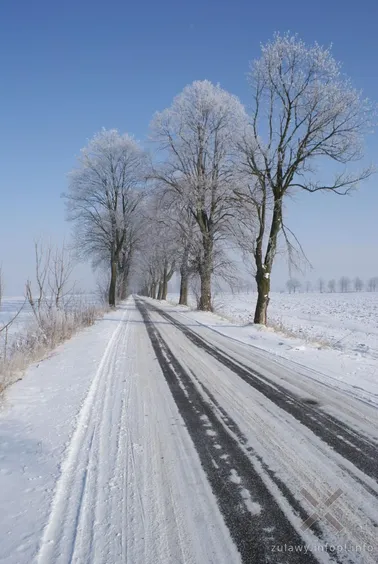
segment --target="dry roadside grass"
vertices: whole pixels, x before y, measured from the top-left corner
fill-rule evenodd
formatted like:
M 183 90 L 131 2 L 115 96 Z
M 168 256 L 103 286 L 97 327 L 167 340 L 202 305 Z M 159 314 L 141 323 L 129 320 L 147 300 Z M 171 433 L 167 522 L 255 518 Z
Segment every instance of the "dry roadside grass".
M 23 377 L 25 370 L 33 363 L 43 359 L 60 344 L 69 339 L 77 332 L 94 324 L 95 320 L 106 313 L 107 308 L 90 305 L 80 305 L 78 309 L 68 312 L 55 310 L 39 318 L 39 323 L 32 317 L 21 332 L 13 336 L 11 343 L 7 348 L 4 355 L 4 345 L 0 350 L 0 398 L 8 387 Z M 5 344 L 0 341 L 0 346 Z

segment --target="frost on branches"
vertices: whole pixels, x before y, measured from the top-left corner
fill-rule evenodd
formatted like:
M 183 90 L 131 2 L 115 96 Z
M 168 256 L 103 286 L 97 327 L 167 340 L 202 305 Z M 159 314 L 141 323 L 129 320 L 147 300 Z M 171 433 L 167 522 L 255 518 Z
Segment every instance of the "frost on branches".
M 201 310 L 211 310 L 211 279 L 214 267 L 214 254 L 217 241 L 224 235 L 227 225 L 234 213 L 232 193 L 233 184 L 232 153 L 236 142 L 241 140 L 247 123 L 247 117 L 242 105 L 236 97 L 207 81 L 197 81 L 185 88 L 174 100 L 171 107 L 155 115 L 152 125 L 152 136 L 166 156 L 165 162 L 156 167 L 153 174 L 154 178 L 164 186 L 164 190 L 169 192 L 182 202 L 184 209 L 188 209 L 195 220 L 199 245 L 196 259 L 201 286 L 199 304 Z
M 375 113 L 372 104 L 361 95 L 341 73 L 340 66 L 333 58 L 330 51 L 316 44 L 309 47 L 295 36 L 276 34 L 273 41 L 262 47 L 261 57 L 252 63 L 249 78 L 253 99 L 253 109 L 248 130 L 239 146 L 242 157 L 241 172 L 244 177 L 244 189 L 238 186 L 237 195 L 240 201 L 254 206 L 258 222 L 254 244 L 258 298 L 255 314 L 255 322 L 266 324 L 270 285 L 270 280 L 266 273 L 270 274 L 277 249 L 278 236 L 281 232 L 291 255 L 295 251 L 297 240 L 285 225 L 283 217 L 283 200 L 286 194 L 300 188 L 311 193 L 322 190 L 344 195 L 372 173 L 371 168 L 354 172 L 346 170 L 346 164 L 360 159 L 363 155 L 363 138 L 374 125 Z M 324 165 L 325 159 L 334 162 L 332 169 L 340 169 L 327 183 L 316 178 L 316 163 L 318 158 Z
M 135 218 L 141 199 L 145 176 L 145 155 L 137 142 L 127 134 L 120 135 L 116 130 L 104 130 L 96 134 L 86 147 L 82 149 L 78 167 L 70 173 L 69 191 L 65 195 L 69 219 L 75 223 L 77 248 L 86 256 L 90 255 L 95 265 L 102 263 L 109 269 L 109 305 L 115 306 L 118 286 L 118 296 L 121 300 L 126 297 L 130 262 L 134 244 L 137 225 Z

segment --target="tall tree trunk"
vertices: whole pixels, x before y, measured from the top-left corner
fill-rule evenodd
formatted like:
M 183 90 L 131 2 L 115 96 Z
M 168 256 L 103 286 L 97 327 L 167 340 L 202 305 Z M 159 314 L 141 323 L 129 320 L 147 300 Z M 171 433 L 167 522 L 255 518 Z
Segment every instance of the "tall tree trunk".
M 162 300 L 166 301 L 168 292 L 168 281 L 166 277 L 163 283 Z
M 200 259 L 199 265 L 200 283 L 200 297 L 198 307 L 199 310 L 206 311 L 212 311 L 211 282 L 213 263 L 213 247 L 214 243 L 213 232 L 213 226 L 212 221 L 202 206 L 197 212 L 196 218 L 200 228 L 202 236 L 202 243 L 203 255 Z
M 124 255 L 123 261 L 122 259 L 121 276 L 119 292 L 119 297 L 122 301 L 126 299 L 127 298 L 128 290 L 129 269 L 129 265 L 127 260 L 126 260 Z
M 173 273 L 173 271 L 171 275 L 168 271 L 168 267 L 165 267 L 164 269 L 162 285 L 162 300 L 166 301 L 167 297 L 168 289 L 168 283 Z
M 168 281 L 167 280 L 168 273 L 167 271 L 168 267 L 166 262 L 164 265 L 163 274 L 160 284 L 161 293 L 159 299 L 161 300 L 165 300 L 167 296 Z
M 254 323 L 258 324 L 267 325 L 267 311 L 270 299 L 269 297 L 270 289 L 270 273 L 267 272 L 262 268 L 257 269 L 255 278 L 257 285 L 257 291 L 258 295 L 257 300 L 254 318 Z
M 153 282 L 151 288 L 151 298 L 156 299 L 157 283 L 155 282 Z
M 119 297 L 121 301 L 124 301 L 127 297 L 127 278 L 126 281 L 123 274 L 122 277 L 122 278 L 120 290 L 120 295 Z
M 180 293 L 179 304 L 187 306 L 188 304 L 188 292 L 189 278 L 187 270 L 186 271 L 182 271 L 180 272 L 181 276 L 180 285 Z
M 157 298 L 158 300 L 162 300 L 163 298 L 162 299 L 163 293 L 163 282 L 161 279 L 159 282 L 158 290 L 158 294 Z
M 270 291 L 270 279 L 273 262 L 276 251 L 278 234 L 281 228 L 282 222 L 282 198 L 280 193 L 276 191 L 275 196 L 275 200 L 267 248 L 264 261 L 262 259 L 262 246 L 263 232 L 260 231 L 260 235 L 257 241 L 257 245 L 255 254 L 256 264 L 256 273 L 255 278 L 257 286 L 258 297 L 255 310 L 254 319 L 254 323 L 267 325 L 267 311 L 270 299 L 269 297 Z
M 163 279 L 162 300 L 166 300 L 167 299 L 168 289 L 168 284 L 172 277 L 175 271 L 175 261 L 173 261 L 171 265 L 169 271 L 168 269 L 168 265 L 167 263 L 164 269 Z
M 200 277 L 201 285 L 201 292 L 199 304 L 199 310 L 204 311 L 212 311 L 211 294 L 211 272 L 206 269 L 206 270 L 202 272 Z
M 117 272 L 118 262 L 113 255 L 111 262 L 111 276 L 109 288 L 109 304 L 111 307 L 115 307 L 116 303 L 116 292 L 117 276 Z
M 212 241 L 209 236 L 204 237 L 204 252 L 203 259 L 200 270 L 200 280 L 201 286 L 200 291 L 199 310 L 206 311 L 212 311 L 211 279 L 212 275 L 212 254 L 213 246 Z
M 189 253 L 189 248 L 186 248 L 184 252 L 183 258 L 181 263 L 180 272 L 180 293 L 179 304 L 187 306 L 188 304 L 188 297 L 189 275 L 189 269 L 188 265 Z

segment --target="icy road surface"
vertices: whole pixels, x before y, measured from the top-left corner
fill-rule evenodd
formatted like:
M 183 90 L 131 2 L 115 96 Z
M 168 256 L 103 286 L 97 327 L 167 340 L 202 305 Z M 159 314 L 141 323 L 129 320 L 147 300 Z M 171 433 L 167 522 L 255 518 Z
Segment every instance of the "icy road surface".
M 354 397 L 333 385 L 312 380 L 298 365 L 282 362 L 268 353 L 228 338 L 188 318 L 179 309 L 132 297 L 121 308 L 62 346 L 48 359 L 29 370 L 24 380 L 11 387 L 0 412 L 0 562 L 10 564 L 111 564 L 302 563 L 329 562 L 374 564 L 378 561 L 378 411 L 375 405 Z

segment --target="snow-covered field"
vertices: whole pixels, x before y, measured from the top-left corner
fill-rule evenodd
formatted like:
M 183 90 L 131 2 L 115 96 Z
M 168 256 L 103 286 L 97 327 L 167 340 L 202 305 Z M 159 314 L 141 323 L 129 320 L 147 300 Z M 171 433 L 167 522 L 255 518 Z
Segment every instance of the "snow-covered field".
M 23 324 L 31 317 L 32 313 L 29 304 L 25 303 L 25 298 L 21 297 L 11 297 L 9 298 L 3 298 L 1 305 L 0 312 L 0 328 L 8 323 L 17 313 L 21 309 L 20 313 L 13 323 L 9 328 L 9 332 L 12 333 L 19 331 Z
M 269 325 L 275 329 L 280 330 L 287 335 L 301 338 L 308 342 L 316 343 L 329 346 L 335 349 L 353 354 L 360 354 L 378 359 L 378 293 L 337 293 L 333 294 L 323 293 L 298 293 L 294 294 L 280 293 L 272 293 L 269 308 Z M 253 322 L 253 315 L 256 298 L 256 293 L 247 294 L 217 293 L 214 298 L 214 311 L 232 321 L 244 324 Z M 168 299 L 177 302 L 177 294 L 169 294 Z M 196 304 L 193 297 L 190 304 Z
M 23 331 L 23 327 L 32 319 L 33 315 L 30 305 L 21 295 L 17 297 L 6 297 L 2 299 L 0 310 L 0 330 L 4 326 L 17 315 L 17 316 L 13 323 L 9 326 L 7 338 L 8 338 L 8 344 L 12 336 Z M 98 297 L 94 294 L 79 294 L 70 299 L 70 305 L 74 306 L 79 301 L 86 304 L 98 304 Z M 1 346 L 1 340 L 5 338 L 5 332 L 0 332 L 0 348 Z

